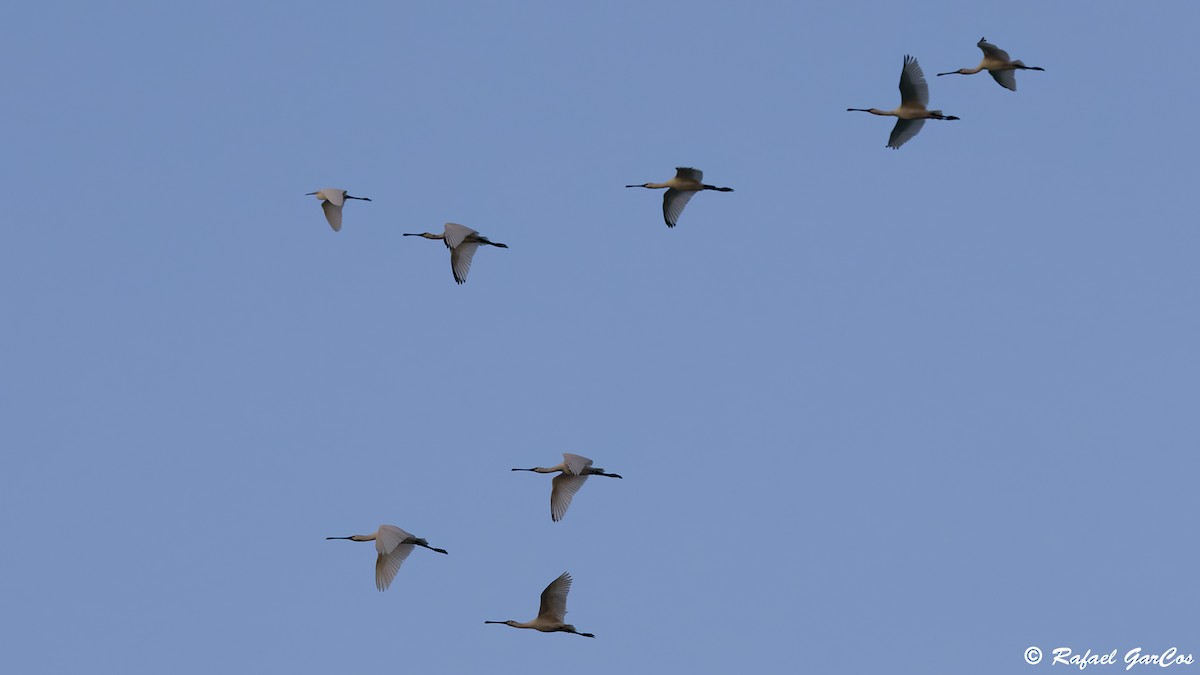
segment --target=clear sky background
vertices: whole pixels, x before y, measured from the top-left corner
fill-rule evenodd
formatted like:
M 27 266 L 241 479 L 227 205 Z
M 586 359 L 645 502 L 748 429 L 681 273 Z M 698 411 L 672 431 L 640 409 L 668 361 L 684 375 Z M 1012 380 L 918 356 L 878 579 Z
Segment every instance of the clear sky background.
M 0 54 L 5 65 L 0 162 L 8 195 L 0 257 L 0 547 L 0 661 L 10 673 L 119 672 L 1026 673 L 1025 647 L 1200 651 L 1196 538 L 1200 293 L 1195 68 L 1195 2 L 910 3 L 684 3 L 22 3 L 5 9 Z M 962 121 L 933 122 L 898 152 L 884 148 L 894 120 L 844 111 L 848 107 L 895 108 L 903 55 L 912 53 L 930 78 L 931 104 Z M 451 552 L 415 551 L 385 594 L 374 590 L 374 545 L 323 539 L 371 531 L 392 522 Z M 550 477 L 508 470 L 559 463 L 562 451 L 584 454 L 625 480 L 591 479 L 561 524 L 549 521 Z M 533 619 L 541 590 L 565 569 L 575 577 L 567 619 L 597 640 L 484 625 L 484 619 Z M 511 248 L 479 250 L 467 285 L 455 285 L 442 244 L 400 235 L 440 229 L 447 220 L 465 224 Z M 673 231 L 661 223 L 661 193 L 621 186 L 670 178 L 680 165 L 737 191 L 696 195 Z M 1019 92 L 1002 90 L 987 74 L 936 78 L 933 73 L 977 65 L 981 35 L 1043 72 L 1018 72 Z M 374 199 L 347 204 L 343 231 L 333 234 L 310 192 L 327 186 Z

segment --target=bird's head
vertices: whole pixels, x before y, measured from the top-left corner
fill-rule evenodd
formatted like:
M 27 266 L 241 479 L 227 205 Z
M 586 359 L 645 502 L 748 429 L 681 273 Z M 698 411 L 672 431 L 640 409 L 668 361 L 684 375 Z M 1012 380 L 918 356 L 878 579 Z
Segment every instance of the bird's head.
M 514 626 L 518 623 L 514 620 L 497 621 L 485 620 L 484 624 L 502 624 L 516 627 Z
M 649 183 L 643 183 L 645 184 L 640 184 L 626 185 L 625 187 L 629 188 L 634 187 L 649 187 Z

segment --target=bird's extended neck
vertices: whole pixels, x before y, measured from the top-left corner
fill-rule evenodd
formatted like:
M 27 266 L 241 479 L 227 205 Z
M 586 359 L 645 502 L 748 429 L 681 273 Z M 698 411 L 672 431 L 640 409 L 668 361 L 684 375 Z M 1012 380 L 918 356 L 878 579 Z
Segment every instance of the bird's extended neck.
M 969 69 L 965 68 L 954 71 L 943 73 L 938 73 L 937 76 L 940 76 L 952 74 L 959 74 L 968 75 L 975 74 L 979 72 L 983 69 L 983 64 L 973 69 Z
M 486 620 L 484 624 L 502 624 L 517 628 L 533 628 L 533 626 L 528 623 L 520 622 L 514 620 L 494 621 Z
M 634 187 L 640 187 L 654 189 L 668 188 L 671 187 L 670 185 L 661 183 L 643 183 L 645 184 L 631 185 L 626 185 L 627 188 Z
M 886 116 L 893 116 L 895 111 L 884 111 L 877 109 L 873 108 L 865 109 L 861 109 L 847 108 L 847 111 L 857 111 L 866 112 L 877 115 Z
M 340 540 L 363 541 L 372 541 L 376 539 L 377 534 L 372 534 L 368 535 L 354 535 L 346 537 L 327 537 L 326 540 L 332 540 L 336 539 Z

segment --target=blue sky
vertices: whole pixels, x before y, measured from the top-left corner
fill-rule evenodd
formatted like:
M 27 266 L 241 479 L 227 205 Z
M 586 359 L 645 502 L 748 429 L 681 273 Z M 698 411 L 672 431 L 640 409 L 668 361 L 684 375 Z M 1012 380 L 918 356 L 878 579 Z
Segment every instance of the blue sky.
M 0 266 L 2 445 L 0 623 L 12 672 L 322 672 L 395 668 L 425 672 L 765 672 L 1026 672 L 1025 647 L 1199 652 L 1195 538 L 1200 239 L 1194 213 L 1197 90 L 1188 83 L 1199 10 L 1191 3 L 781 3 L 670 3 L 202 4 L 27 3 L 7 11 L 0 54 L 7 65 L 1 166 L 10 194 Z M 931 123 L 899 152 L 884 148 L 894 120 L 843 111 L 848 107 L 894 108 L 903 55 L 916 55 L 930 79 L 931 106 L 963 119 Z M 372 545 L 323 539 L 371 531 L 395 523 L 451 553 L 414 552 L 387 593 L 374 590 Z M 549 521 L 549 478 L 508 469 L 556 463 L 563 451 L 584 454 L 625 480 L 590 480 L 561 524 Z M 574 575 L 568 619 L 597 640 L 484 625 L 483 619 L 532 619 L 540 590 L 565 569 Z M 511 247 L 479 251 L 465 287 L 454 284 L 442 246 L 400 234 L 436 230 L 459 221 Z M 681 165 L 737 191 L 696 195 L 673 231 L 661 224 L 661 194 L 622 185 L 666 180 Z M 983 75 L 935 78 L 933 73 L 977 65 L 980 35 L 1044 71 L 1020 73 L 1015 94 Z M 331 232 L 310 192 L 327 186 L 374 199 L 347 205 L 342 233 Z

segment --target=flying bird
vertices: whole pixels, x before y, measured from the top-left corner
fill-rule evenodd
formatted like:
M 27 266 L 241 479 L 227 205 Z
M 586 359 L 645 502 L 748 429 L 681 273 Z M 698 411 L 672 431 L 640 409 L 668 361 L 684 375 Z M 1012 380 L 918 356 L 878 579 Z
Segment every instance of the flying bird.
M 608 477 L 623 478 L 618 474 L 605 473 L 603 469 L 592 467 L 593 460 L 572 453 L 563 453 L 564 462 L 550 468 L 538 467 L 527 469 L 515 468 L 511 471 L 528 471 L 540 473 L 562 472 L 552 480 L 552 490 L 550 498 L 552 521 L 557 522 L 563 518 L 571 503 L 572 499 L 590 475 L 598 475 Z
M 340 231 L 342 224 L 342 210 L 345 199 L 356 199 L 370 202 L 371 198 L 350 196 L 343 189 L 326 188 L 306 195 L 313 196 L 322 201 L 321 206 L 330 225 L 335 232 Z
M 972 69 L 964 68 L 954 71 L 936 74 L 939 76 L 953 74 L 971 75 L 986 69 L 996 82 L 1005 88 L 1015 92 L 1017 88 L 1015 77 L 1015 69 L 1044 71 L 1044 68 L 1026 66 L 1021 60 L 1011 60 L 1007 52 L 981 38 L 977 45 L 983 52 L 983 58 L 979 65 Z
M 405 233 L 404 236 L 419 236 L 434 240 L 443 240 L 445 245 L 451 252 L 451 263 L 452 271 L 455 281 L 459 284 L 465 283 L 474 254 L 480 245 L 489 245 L 501 248 L 509 248 L 506 244 L 493 242 L 481 235 L 477 231 L 455 223 L 445 223 L 443 234 L 423 233 Z
M 533 629 L 543 632 L 566 632 L 591 638 L 595 638 L 594 634 L 578 632 L 574 626 L 563 621 L 567 612 L 566 602 L 572 579 L 569 573 L 565 572 L 543 590 L 540 599 L 540 604 L 538 616 L 529 622 L 519 622 L 514 620 L 500 621 L 485 621 L 484 624 L 504 624 L 512 627 Z
M 899 84 L 902 101 L 899 107 L 890 111 L 885 111 L 874 108 L 864 109 L 847 108 L 847 111 L 861 111 L 883 116 L 893 116 L 898 118 L 886 147 L 897 149 L 917 134 L 923 126 L 925 119 L 958 120 L 958 116 L 945 116 L 941 110 L 926 110 L 929 98 L 927 83 L 916 58 L 906 55 Z
M 354 535 L 347 537 L 327 537 L 326 540 L 341 539 L 356 541 L 375 541 L 378 555 L 376 565 L 376 586 L 379 591 L 384 591 L 389 587 L 404 561 L 417 545 L 439 553 L 447 554 L 446 550 L 430 546 L 426 539 L 416 537 L 398 527 L 384 524 L 379 527 L 376 533 L 365 535 Z
M 695 193 L 704 190 L 714 190 L 724 192 L 733 192 L 732 188 L 715 186 L 703 184 L 703 171 L 687 167 L 677 167 L 675 177 L 663 183 L 646 183 L 638 185 L 626 185 L 625 187 L 640 187 L 654 189 L 667 188 L 663 200 L 663 211 L 665 223 L 669 227 L 674 227 L 684 208 Z

